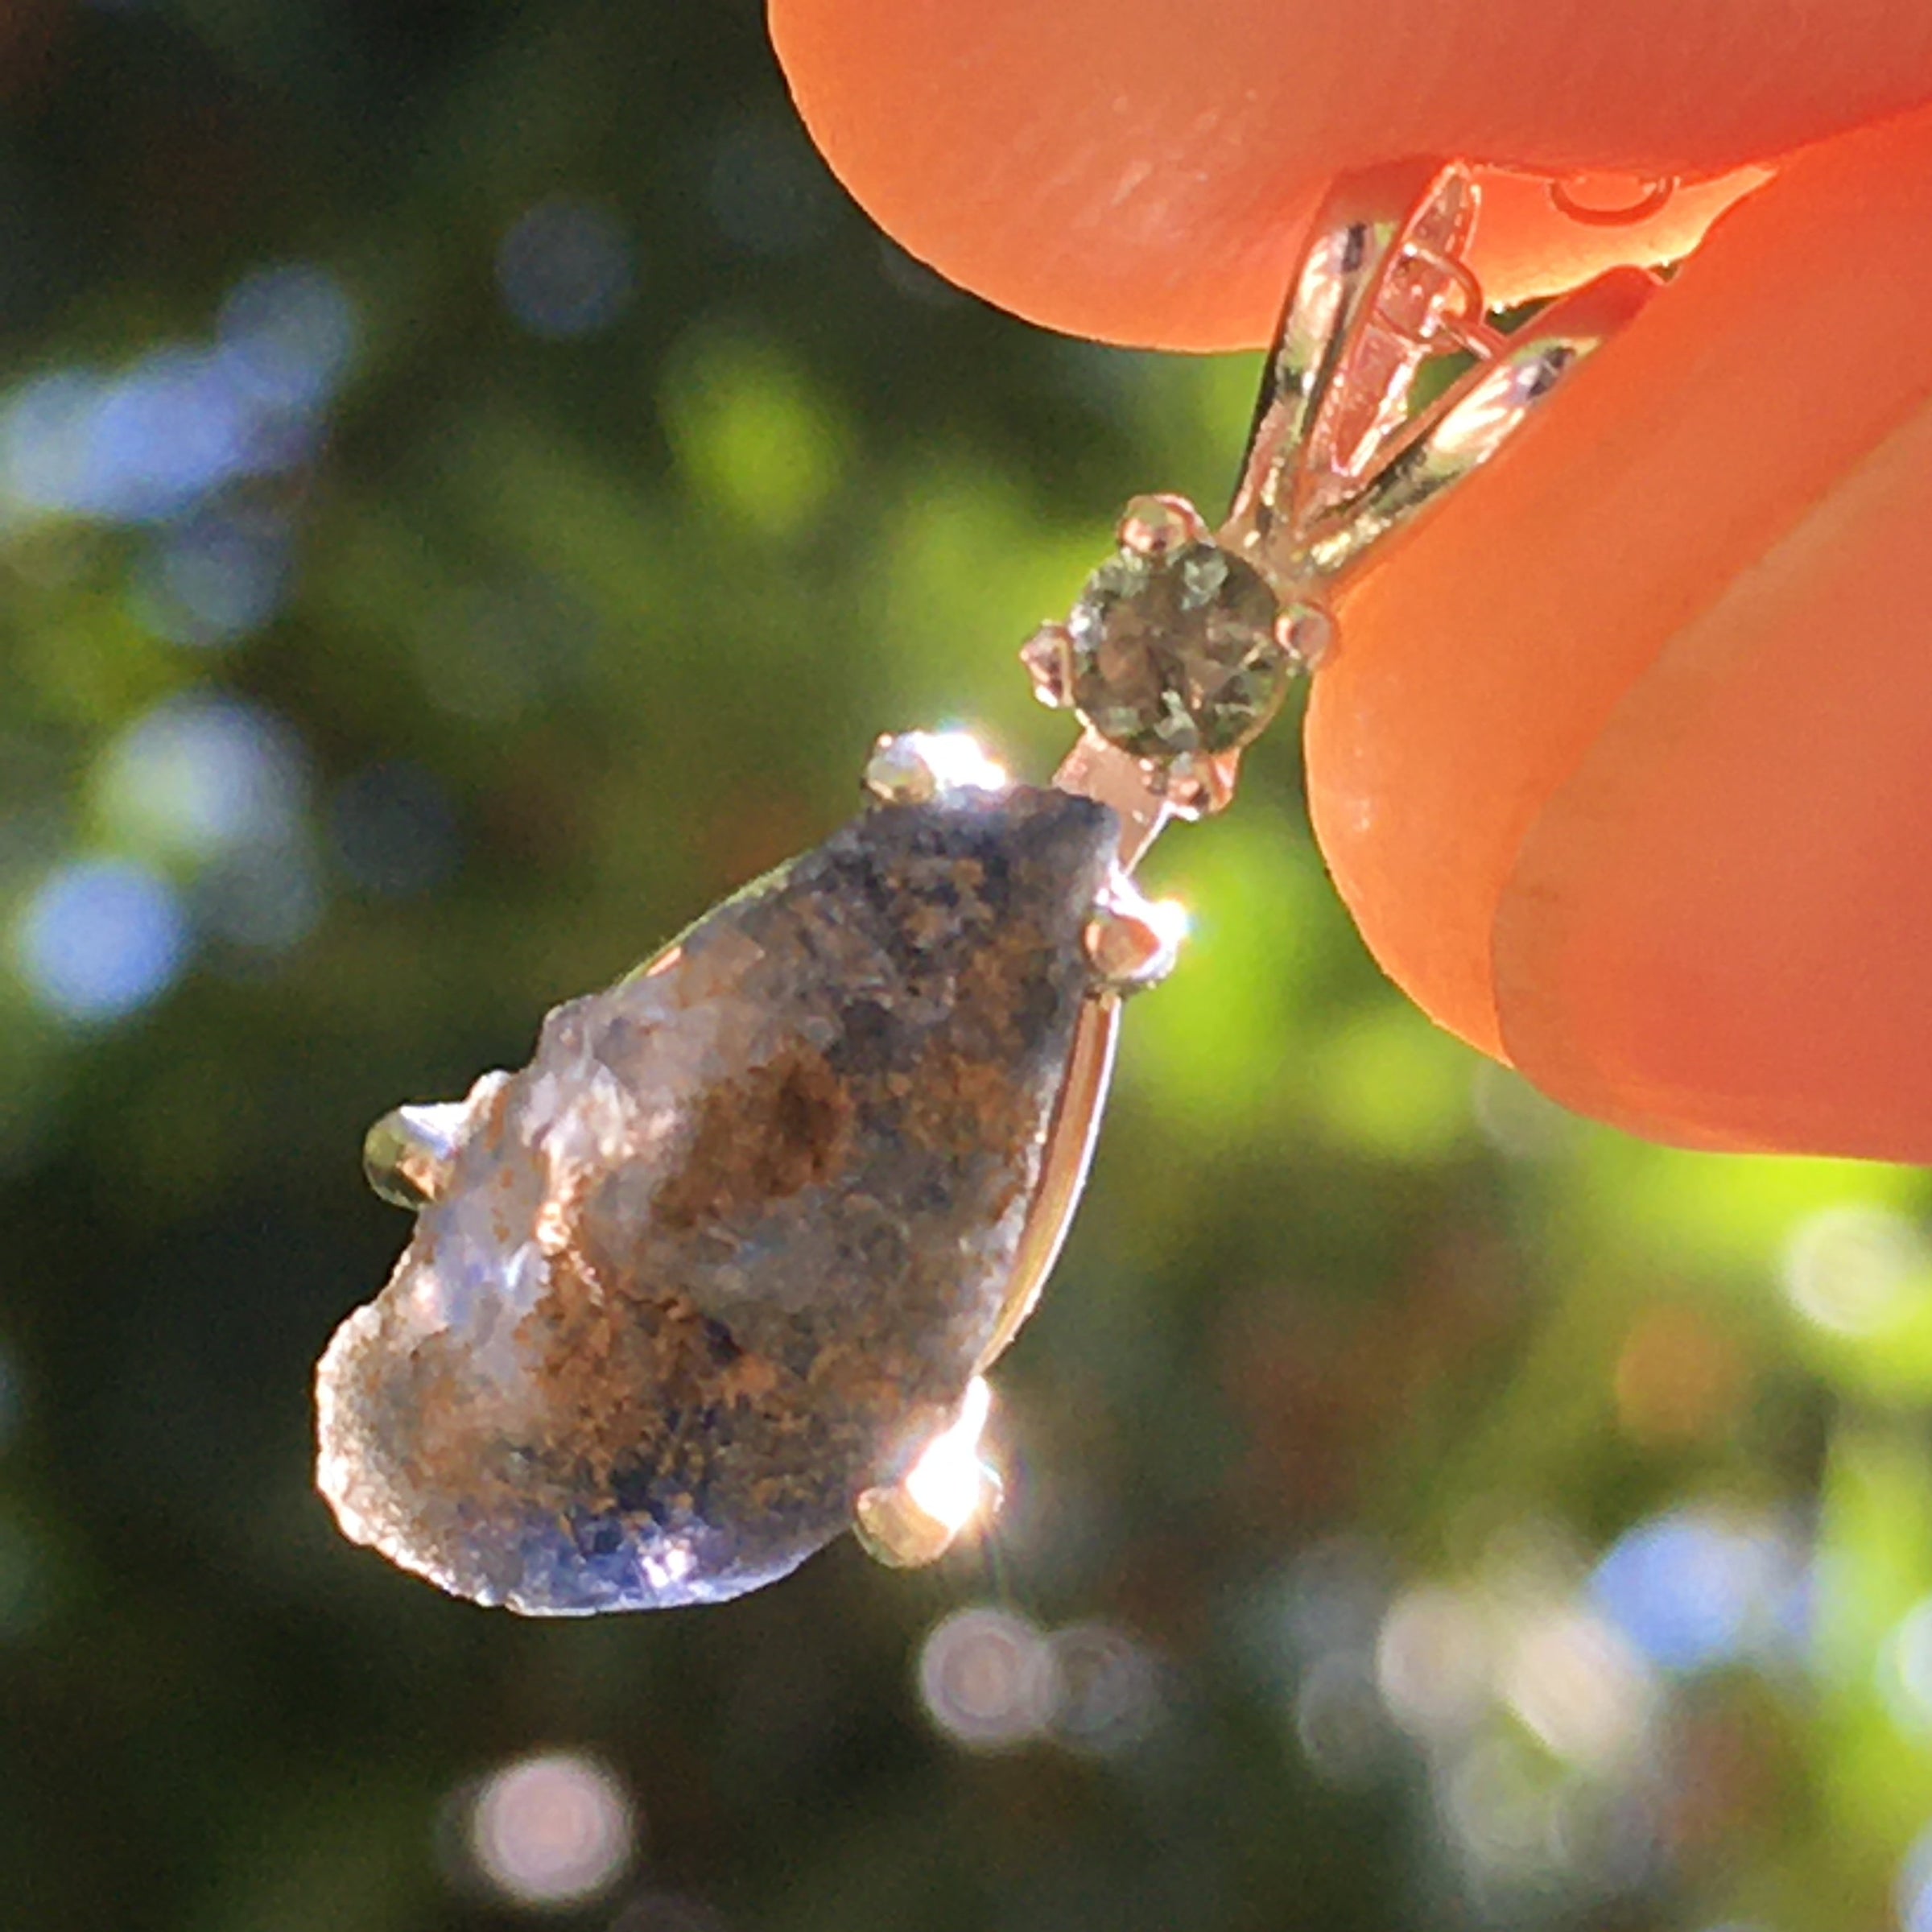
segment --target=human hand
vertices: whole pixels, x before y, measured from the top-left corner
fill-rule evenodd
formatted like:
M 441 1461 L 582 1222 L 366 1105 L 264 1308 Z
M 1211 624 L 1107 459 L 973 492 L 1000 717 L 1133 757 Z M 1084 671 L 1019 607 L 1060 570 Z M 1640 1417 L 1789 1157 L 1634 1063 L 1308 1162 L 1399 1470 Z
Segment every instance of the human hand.
M 1187 9 L 1046 0 L 772 0 L 773 33 L 809 126 L 847 184 L 900 241 L 958 280 L 1037 320 L 1114 340 L 1219 348 L 1264 338 L 1301 228 L 1332 175 L 1410 154 L 1455 155 L 1495 166 L 1476 263 L 1496 299 L 1570 285 L 1615 261 L 1674 256 L 1748 190 L 1674 283 L 1497 463 L 1470 481 L 1346 595 L 1341 650 L 1318 679 L 1307 726 L 1311 812 L 1336 882 L 1381 962 L 1433 1017 L 1572 1106 L 1645 1133 L 1701 1146 L 1932 1158 L 1932 1065 L 1919 1005 L 1932 964 L 1932 556 L 1922 537 L 1932 480 L 1932 14 L 1895 0 L 1801 0 L 1769 31 L 1753 0 L 1620 0 L 1559 19 L 1546 4 L 1397 0 L 1327 11 L 1295 0 L 1208 0 Z M 1577 222 L 1552 202 L 1546 184 L 1587 171 L 1686 180 L 1653 217 L 1620 227 Z

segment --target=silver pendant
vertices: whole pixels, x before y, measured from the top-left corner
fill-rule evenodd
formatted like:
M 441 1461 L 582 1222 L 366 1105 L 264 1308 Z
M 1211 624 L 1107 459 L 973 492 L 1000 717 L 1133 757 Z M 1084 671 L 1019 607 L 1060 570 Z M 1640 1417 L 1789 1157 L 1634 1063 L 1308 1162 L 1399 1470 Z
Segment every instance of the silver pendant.
M 933 1560 L 989 1497 L 977 1445 L 989 1400 L 983 1377 L 1031 1311 L 1078 1199 L 1105 1093 L 1121 998 L 1172 968 L 1180 926 L 1132 886 L 1131 868 L 1167 821 L 1217 811 L 1232 799 L 1241 753 L 1331 644 L 1326 591 L 1444 487 L 1491 456 L 1572 366 L 1634 309 L 1628 275 L 1567 296 L 1511 338 L 1493 336 L 1464 260 L 1476 194 L 1466 169 L 1389 170 L 1339 187 L 1295 275 L 1232 512 L 1218 531 L 1178 497 L 1138 497 L 1066 624 L 1046 625 L 1022 652 L 1040 697 L 1079 717 L 1083 735 L 1048 788 L 1009 783 L 968 741 L 914 733 L 881 740 L 866 774 L 872 807 L 821 845 L 724 902 L 627 979 L 550 1013 L 529 1067 L 485 1076 L 462 1102 L 398 1109 L 371 1130 L 367 1161 L 378 1191 L 418 1211 L 415 1233 L 386 1288 L 340 1327 L 318 1369 L 319 1484 L 345 1533 L 457 1595 L 533 1614 L 572 1614 L 722 1600 L 779 1578 L 848 1525 L 887 1563 Z M 1424 364 L 1460 352 L 1476 360 L 1427 410 L 1409 407 Z

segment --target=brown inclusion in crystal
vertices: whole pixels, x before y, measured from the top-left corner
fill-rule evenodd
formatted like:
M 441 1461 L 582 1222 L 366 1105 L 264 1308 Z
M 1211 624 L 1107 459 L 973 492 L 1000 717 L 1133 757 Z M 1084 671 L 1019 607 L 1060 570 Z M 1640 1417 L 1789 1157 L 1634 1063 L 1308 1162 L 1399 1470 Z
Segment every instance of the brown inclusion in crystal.
M 1109 869 L 1116 826 L 1104 807 L 1057 792 L 1018 788 L 880 807 L 701 920 L 651 969 L 549 1015 L 530 1067 L 482 1081 L 455 1122 L 443 1179 L 387 1289 L 344 1323 L 319 1371 L 320 1481 L 347 1532 L 459 1594 L 536 1612 L 565 1613 L 718 1600 L 779 1576 L 844 1527 L 861 1490 L 897 1480 L 952 1413 L 999 1319 L 1081 1001 L 1092 984 L 1080 934 Z

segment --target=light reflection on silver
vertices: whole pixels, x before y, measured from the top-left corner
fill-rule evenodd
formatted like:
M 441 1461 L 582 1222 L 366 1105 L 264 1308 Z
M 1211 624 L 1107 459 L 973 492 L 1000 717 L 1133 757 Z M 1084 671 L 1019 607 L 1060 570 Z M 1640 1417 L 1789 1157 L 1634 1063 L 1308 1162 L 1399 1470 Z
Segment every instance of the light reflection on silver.
M 877 741 L 862 776 L 866 790 L 881 802 L 915 804 L 927 803 L 943 793 L 961 790 L 1004 793 L 1011 785 L 1009 773 L 985 752 L 973 735 L 963 730 L 914 731 L 882 734 Z
M 1641 270 L 1615 270 L 1551 303 L 1509 336 L 1491 329 L 1467 254 L 1477 220 L 1479 186 L 1465 165 L 1401 163 L 1340 180 L 1322 207 L 1282 319 L 1235 502 L 1218 540 L 1261 570 L 1285 595 L 1309 597 L 1501 448 L 1576 364 L 1625 326 L 1658 284 Z M 1418 404 L 1418 379 L 1426 365 L 1447 355 L 1473 353 L 1474 362 L 1433 400 Z

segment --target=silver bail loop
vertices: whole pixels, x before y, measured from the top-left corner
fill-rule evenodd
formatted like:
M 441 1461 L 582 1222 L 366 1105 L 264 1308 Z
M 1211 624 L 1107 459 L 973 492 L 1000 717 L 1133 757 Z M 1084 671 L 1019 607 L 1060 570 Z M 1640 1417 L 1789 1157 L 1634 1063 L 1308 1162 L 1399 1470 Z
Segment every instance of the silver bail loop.
M 1512 333 L 1500 333 L 1486 322 L 1481 285 L 1468 258 L 1480 211 L 1480 187 L 1468 163 L 1425 162 L 1392 165 L 1340 180 L 1330 192 L 1299 261 L 1269 361 L 1235 499 L 1217 541 L 1260 569 L 1283 593 L 1307 597 L 1334 584 L 1452 484 L 1488 460 L 1530 419 L 1579 362 L 1621 329 L 1661 284 L 1645 270 L 1615 269 L 1549 303 Z M 1432 401 L 1418 406 L 1416 391 L 1428 365 L 1451 355 L 1468 363 Z

